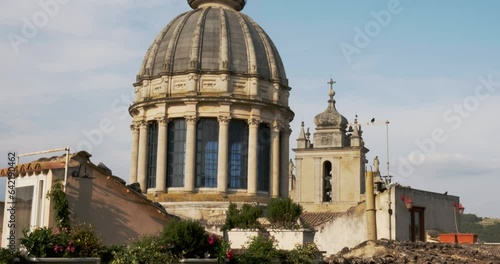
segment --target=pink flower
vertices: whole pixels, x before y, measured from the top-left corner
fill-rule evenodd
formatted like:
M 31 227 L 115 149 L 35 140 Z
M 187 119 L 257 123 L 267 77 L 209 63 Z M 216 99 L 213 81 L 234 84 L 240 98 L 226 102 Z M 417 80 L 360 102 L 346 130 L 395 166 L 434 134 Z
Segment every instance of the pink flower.
M 62 252 L 63 251 L 63 247 L 59 245 L 55 245 L 54 247 L 54 251 L 55 253 Z
M 216 237 L 213 235 L 211 235 L 208 240 L 208 244 L 211 246 L 213 246 L 216 242 Z
M 227 251 L 226 256 L 228 260 L 232 260 L 234 256 L 234 254 L 232 250 L 228 250 L 230 251 Z

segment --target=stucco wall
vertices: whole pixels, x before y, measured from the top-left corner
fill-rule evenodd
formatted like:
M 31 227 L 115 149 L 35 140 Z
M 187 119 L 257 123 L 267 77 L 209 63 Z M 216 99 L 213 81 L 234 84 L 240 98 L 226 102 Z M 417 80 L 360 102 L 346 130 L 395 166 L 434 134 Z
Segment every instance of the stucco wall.
M 67 188 L 67 195 L 71 210 L 72 216 L 82 222 L 92 224 L 102 237 L 105 244 L 119 244 L 126 243 L 129 239 L 148 234 L 155 234 L 161 231 L 169 219 L 165 214 L 159 212 L 157 208 L 153 206 L 137 194 L 130 190 L 114 177 L 105 175 L 99 171 L 91 168 L 88 165 L 87 172 L 91 178 L 85 178 L 69 177 Z
M 331 221 L 324 224 L 316 228 L 316 231 L 314 241 L 321 251 L 326 251 L 328 255 L 336 253 L 345 247 L 353 247 L 366 240 L 367 234 L 365 211 L 365 202 L 348 211 L 344 214 Z
M 409 230 L 410 222 L 410 213 L 406 207 L 405 203 L 401 198 L 403 195 L 411 198 L 414 207 L 421 207 L 425 208 L 424 216 L 425 222 L 425 230 L 436 230 L 440 232 L 455 232 L 455 218 L 453 203 L 459 203 L 459 197 L 451 195 L 447 195 L 419 190 L 409 188 L 400 186 L 395 186 L 395 197 L 396 237 L 397 240 L 409 240 L 410 238 Z M 457 221 L 459 221 L 459 217 L 457 214 Z

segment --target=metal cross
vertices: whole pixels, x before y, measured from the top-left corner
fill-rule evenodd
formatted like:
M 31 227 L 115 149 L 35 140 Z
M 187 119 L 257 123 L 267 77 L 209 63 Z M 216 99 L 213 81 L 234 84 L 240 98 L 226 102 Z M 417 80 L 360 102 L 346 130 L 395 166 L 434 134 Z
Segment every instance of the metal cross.
M 330 84 L 330 88 L 333 89 L 333 84 L 337 83 L 335 82 L 337 81 L 334 81 L 331 77 L 329 82 L 326 83 L 329 84 Z

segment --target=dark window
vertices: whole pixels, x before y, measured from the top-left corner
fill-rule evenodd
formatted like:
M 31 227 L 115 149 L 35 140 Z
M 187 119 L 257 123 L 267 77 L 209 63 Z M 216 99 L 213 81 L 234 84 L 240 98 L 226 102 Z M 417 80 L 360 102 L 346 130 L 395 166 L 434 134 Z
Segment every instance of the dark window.
M 228 150 L 228 188 L 233 189 L 247 189 L 248 153 L 248 125 L 246 121 L 234 119 L 230 121 L 229 129 Z
M 198 121 L 197 125 L 196 142 L 196 187 L 217 187 L 217 175 L 218 153 L 218 142 L 219 126 L 217 120 L 205 118 Z
M 174 119 L 169 123 L 168 127 L 167 168 L 168 180 L 167 187 L 184 187 L 185 163 L 186 141 L 186 123 L 185 119 Z
M 258 172 L 257 179 L 257 190 L 267 192 L 269 191 L 270 181 L 270 151 L 271 141 L 270 128 L 265 124 L 261 124 L 258 129 L 258 167 L 257 174 Z
M 156 170 L 157 164 L 158 130 L 158 124 L 159 123 L 155 122 L 150 123 L 148 128 L 147 147 L 147 188 L 156 188 Z
M 332 163 L 329 161 L 325 161 L 323 164 L 323 202 L 331 202 L 333 197 L 333 187 L 332 185 L 334 176 L 332 172 Z

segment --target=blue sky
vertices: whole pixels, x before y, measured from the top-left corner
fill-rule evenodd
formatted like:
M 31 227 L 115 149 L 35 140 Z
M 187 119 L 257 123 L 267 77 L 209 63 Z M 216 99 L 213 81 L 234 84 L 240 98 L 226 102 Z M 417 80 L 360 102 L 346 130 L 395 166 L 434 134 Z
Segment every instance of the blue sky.
M 295 139 L 302 120 L 314 131 L 313 117 L 325 109 L 330 75 L 335 79 L 337 109 L 352 122 L 357 113 L 361 121 L 366 122 L 375 116 L 377 123 L 389 120 L 391 174 L 403 185 L 460 196 L 467 212 L 492 217 L 500 217 L 498 190 L 500 183 L 500 140 L 496 133 L 500 128 L 500 121 L 496 116 L 500 111 L 500 21 L 498 1 L 385 1 L 331 1 L 249 0 L 244 11 L 263 27 L 278 47 L 286 68 L 292 90 L 290 104 L 295 113 L 291 146 L 295 148 Z M 132 99 L 132 85 L 146 51 L 158 32 L 179 13 L 190 10 L 185 0 L 89 0 L 44 0 L 24 1 L 7 0 L 0 2 L 0 79 L 2 83 L 0 102 L 0 163 L 6 167 L 7 152 L 12 149 L 21 153 L 68 146 L 73 150 L 84 149 L 91 151 L 95 163 L 103 162 L 118 176 L 129 180 L 130 116 L 125 112 Z M 370 163 L 377 154 L 382 162 L 382 173 L 386 173 L 386 133 L 384 125 L 364 126 L 364 137 Z M 41 16 L 47 15 L 47 23 L 37 26 L 37 32 L 27 36 L 22 31 L 25 22 Z M 369 35 L 369 45 L 355 46 L 355 40 L 359 31 Z M 390 21 L 382 26 L 372 14 L 391 13 Z M 112 130 L 99 136 L 97 132 L 100 122 L 111 122 Z M 347 44 L 359 49 L 348 60 L 342 49 Z M 48 15 L 41 5 L 56 1 L 58 9 Z M 14 35 L 23 37 L 25 41 L 13 48 L 11 41 Z M 376 26 L 371 33 L 365 29 L 367 25 Z

